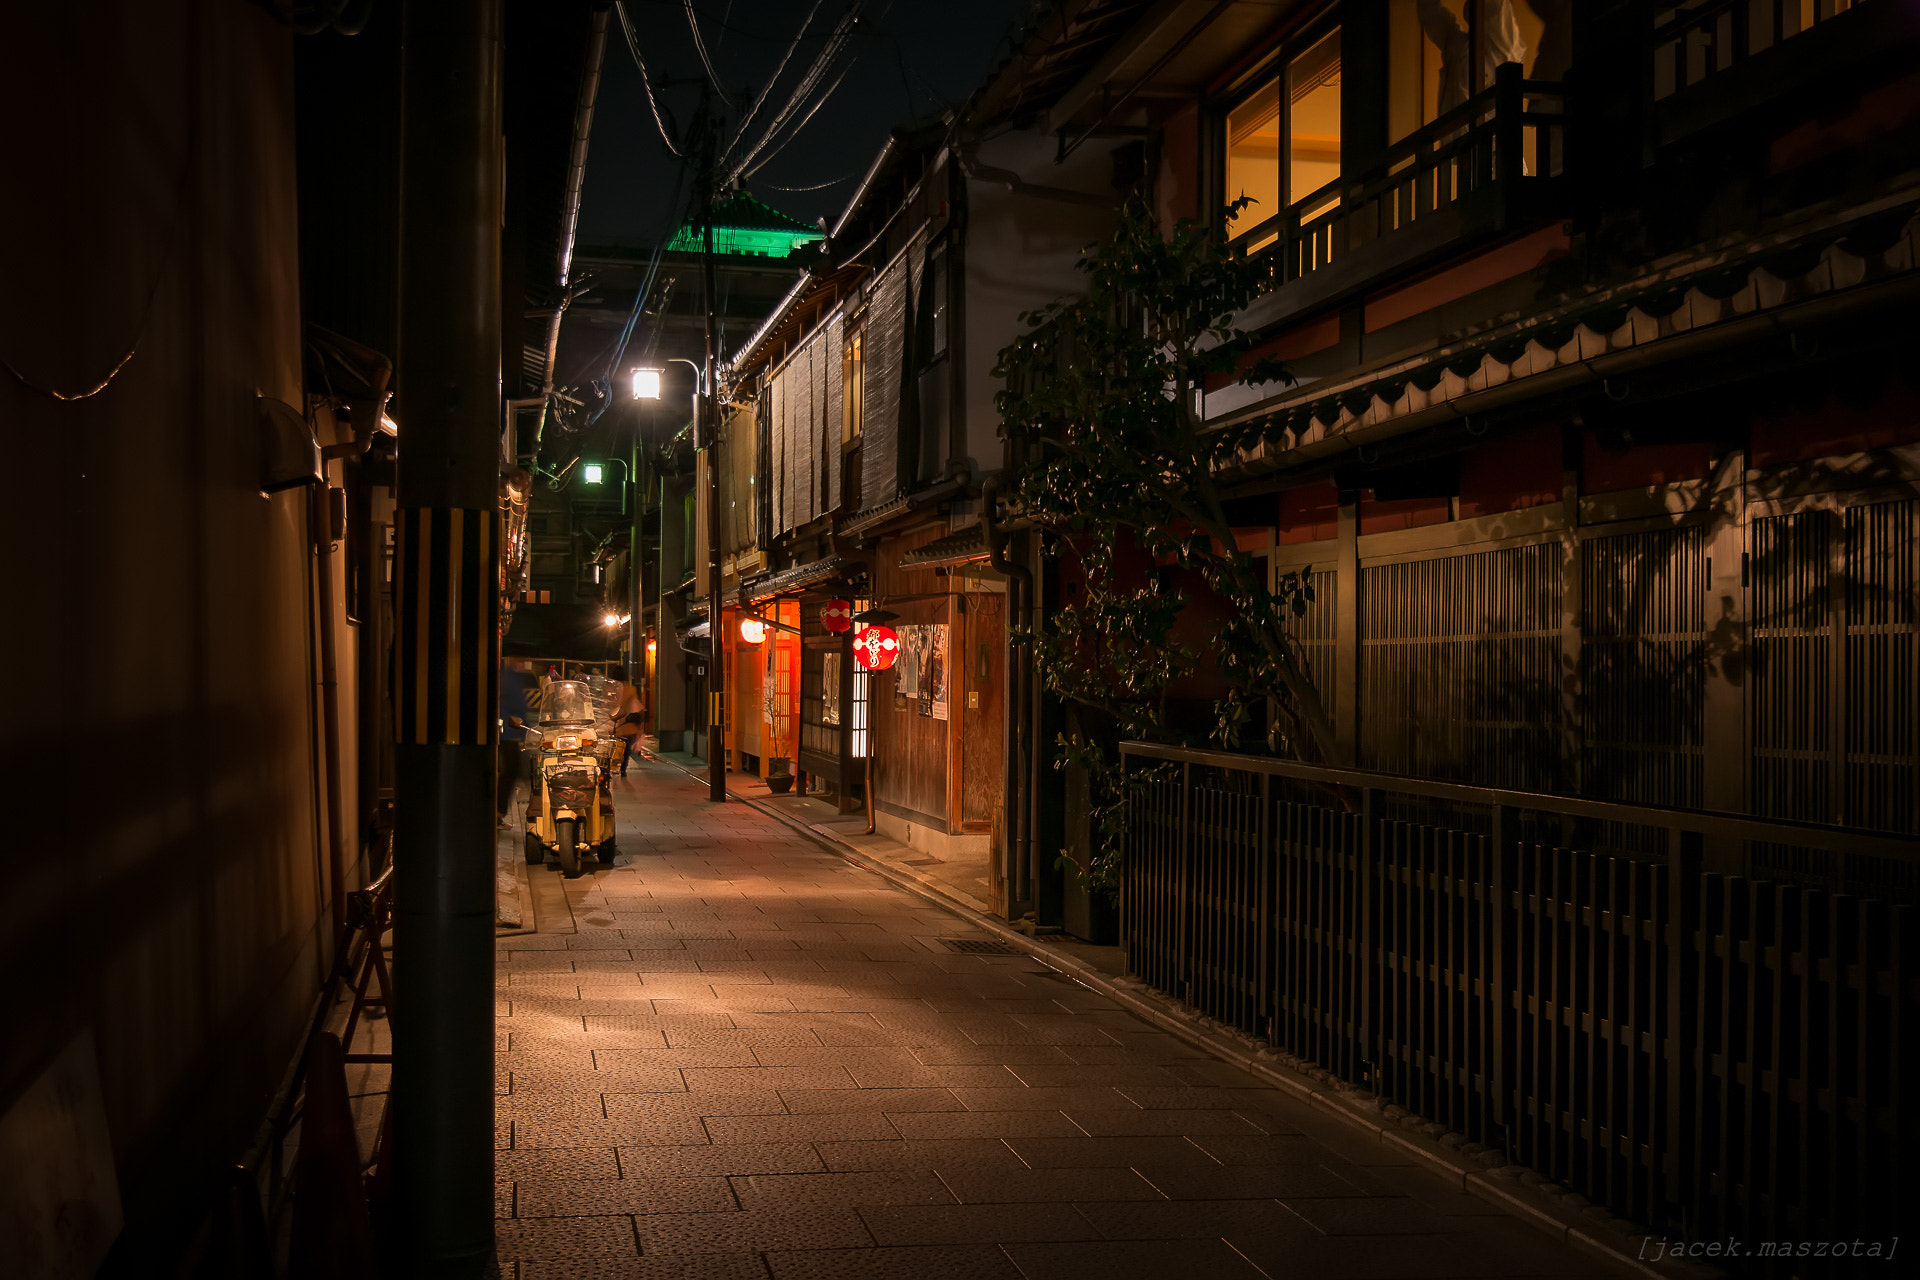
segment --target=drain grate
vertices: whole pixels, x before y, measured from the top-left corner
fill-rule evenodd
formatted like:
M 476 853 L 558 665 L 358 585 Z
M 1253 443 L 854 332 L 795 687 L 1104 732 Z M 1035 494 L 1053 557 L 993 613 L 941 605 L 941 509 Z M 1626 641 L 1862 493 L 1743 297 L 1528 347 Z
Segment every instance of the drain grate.
M 989 955 L 1016 955 L 1020 954 L 1016 949 L 1004 942 L 993 938 L 942 938 L 938 940 L 950 951 L 962 954 Z

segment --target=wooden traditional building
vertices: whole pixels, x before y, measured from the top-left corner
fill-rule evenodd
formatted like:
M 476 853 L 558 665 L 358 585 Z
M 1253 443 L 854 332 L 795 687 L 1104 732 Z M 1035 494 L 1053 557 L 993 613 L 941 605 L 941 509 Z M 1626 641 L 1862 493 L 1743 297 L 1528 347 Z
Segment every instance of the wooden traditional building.
M 1023 622 L 1035 551 L 1020 546 L 996 569 L 990 495 L 1007 470 L 991 372 L 999 351 L 1018 333 L 1020 314 L 1074 291 L 1078 253 L 1107 229 L 1123 185 L 1105 148 L 1059 166 L 1034 113 L 1063 82 L 1057 19 L 1048 19 L 961 111 L 895 132 L 832 229 L 824 259 L 731 360 L 731 395 L 759 415 L 761 452 L 756 478 L 765 573 L 740 583 L 743 602 L 795 601 L 800 619 L 795 768 L 854 805 L 869 786 L 878 830 L 943 861 L 977 864 L 981 896 L 1012 917 L 1036 911 L 1036 862 L 1027 839 L 1035 798 L 1039 700 L 1024 656 L 1009 662 L 1010 630 Z M 902 662 L 870 676 L 853 661 L 852 636 L 866 621 L 883 622 L 902 637 Z M 857 614 L 854 632 L 827 631 L 821 609 L 846 600 Z
M 1134 20 L 1045 118 L 1061 154 L 1129 133 L 1141 140 L 1146 189 L 1164 219 L 1201 218 L 1270 271 L 1271 288 L 1238 319 L 1294 371 L 1294 384 L 1209 389 L 1209 420 L 1264 423 L 1266 440 L 1236 468 L 1237 523 L 1271 528 L 1273 572 L 1310 569 L 1317 601 L 1303 628 L 1351 760 L 1370 768 L 1576 794 L 1920 831 L 1914 612 L 1920 413 L 1912 355 L 1920 95 L 1914 10 L 1892 2 L 1585 6 L 1557 0 L 1347 0 L 1331 4 L 1162 4 Z M 1257 201 L 1229 222 L 1219 210 L 1242 195 Z
M 1131 974 L 1424 1123 L 1439 1122 L 1485 1159 L 1522 1164 L 1624 1217 L 1690 1238 L 1884 1237 L 1906 1214 L 1918 1117 L 1897 1074 L 1920 1032 L 1908 917 L 1920 888 L 1920 332 L 1920 15 L 1898 0 L 1577 4 L 1554 0 L 1348 0 L 1271 4 L 1059 5 L 1086 25 L 1114 15 L 1088 70 L 1043 113 L 1058 157 L 1132 137 L 1144 192 L 1164 219 L 1199 218 L 1266 271 L 1267 287 L 1237 321 L 1293 370 L 1292 383 L 1206 388 L 1208 421 L 1258 425 L 1260 440 L 1228 469 L 1233 519 L 1279 573 L 1306 570 L 1315 596 L 1297 631 L 1339 734 L 1341 768 L 1138 743 L 1123 758 L 1152 779 L 1131 805 L 1120 926 Z

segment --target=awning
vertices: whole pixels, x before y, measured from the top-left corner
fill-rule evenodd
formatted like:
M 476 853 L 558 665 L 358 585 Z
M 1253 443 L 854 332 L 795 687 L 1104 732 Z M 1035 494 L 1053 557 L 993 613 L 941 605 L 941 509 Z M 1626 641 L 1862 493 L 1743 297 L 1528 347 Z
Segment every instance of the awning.
M 782 594 L 848 575 L 862 568 L 858 563 L 836 556 L 830 556 L 819 560 L 781 570 L 749 580 L 742 586 L 742 594 L 752 602 L 758 603 Z
M 983 525 L 977 524 L 933 541 L 903 555 L 900 560 L 901 569 L 918 569 L 947 567 L 987 560 L 989 556 Z
M 1338 378 L 1294 387 L 1246 409 L 1229 411 L 1208 422 L 1209 428 L 1252 429 L 1253 440 L 1216 468 L 1221 481 L 1237 484 L 1275 473 L 1294 472 L 1388 439 L 1571 388 L 1604 390 L 1608 379 L 1664 361 L 1769 334 L 1840 313 L 1845 306 L 1907 306 L 1920 281 L 1913 246 L 1920 238 L 1920 204 L 1909 187 L 1862 210 L 1827 216 L 1821 228 L 1778 234 L 1756 245 L 1741 239 L 1719 252 L 1642 277 L 1447 346 Z

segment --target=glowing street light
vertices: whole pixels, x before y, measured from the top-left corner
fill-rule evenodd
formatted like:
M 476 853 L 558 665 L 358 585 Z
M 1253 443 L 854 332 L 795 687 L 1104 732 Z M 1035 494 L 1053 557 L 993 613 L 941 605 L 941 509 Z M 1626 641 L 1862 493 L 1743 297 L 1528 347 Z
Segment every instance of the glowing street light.
M 766 639 L 767 627 L 763 621 L 748 616 L 740 620 L 740 635 L 742 640 L 749 645 L 759 645 Z
M 637 368 L 632 371 L 632 396 L 636 399 L 657 400 L 661 399 L 662 370 L 655 368 Z
M 603 482 L 604 468 L 601 463 L 586 463 L 583 467 L 583 483 L 591 485 L 597 485 Z

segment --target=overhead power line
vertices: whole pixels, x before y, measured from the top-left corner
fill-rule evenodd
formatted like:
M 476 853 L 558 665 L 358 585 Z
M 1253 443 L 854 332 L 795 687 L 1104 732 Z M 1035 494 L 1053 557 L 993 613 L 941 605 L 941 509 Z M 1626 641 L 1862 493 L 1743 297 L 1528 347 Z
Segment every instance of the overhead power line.
M 832 85 L 821 95 L 804 117 L 799 120 L 780 143 L 762 156 L 743 176 L 748 176 L 757 172 L 776 157 L 796 138 L 822 106 L 829 100 L 857 61 L 857 57 L 849 59 Z
M 745 135 L 760 109 L 783 74 L 789 62 L 810 28 L 823 0 L 814 0 L 814 4 L 788 46 L 775 69 L 742 117 L 722 158 L 722 164 Z
M 765 183 L 757 184 L 765 189 L 793 193 L 804 193 L 822 190 L 839 185 L 859 176 L 865 171 L 864 167 L 851 171 L 837 178 L 821 183 L 799 186 Z
M 770 123 L 761 138 L 734 162 L 725 179 L 730 186 L 750 171 L 754 161 L 803 110 L 808 119 L 819 104 L 808 102 L 833 71 L 859 21 L 862 0 L 852 0 L 825 45 L 804 74 L 786 103 Z M 840 80 L 836 78 L 833 83 L 836 88 Z
M 651 76 L 639 47 L 634 27 L 626 10 L 624 0 L 616 0 L 615 8 L 619 17 L 627 46 L 640 72 L 645 93 L 651 114 L 663 142 L 672 154 L 683 159 L 686 155 L 675 141 L 661 107 L 655 96 Z
M 684 9 L 693 40 L 712 87 L 723 103 L 731 103 L 731 98 L 723 84 L 708 50 L 695 14 L 692 0 L 685 0 Z

